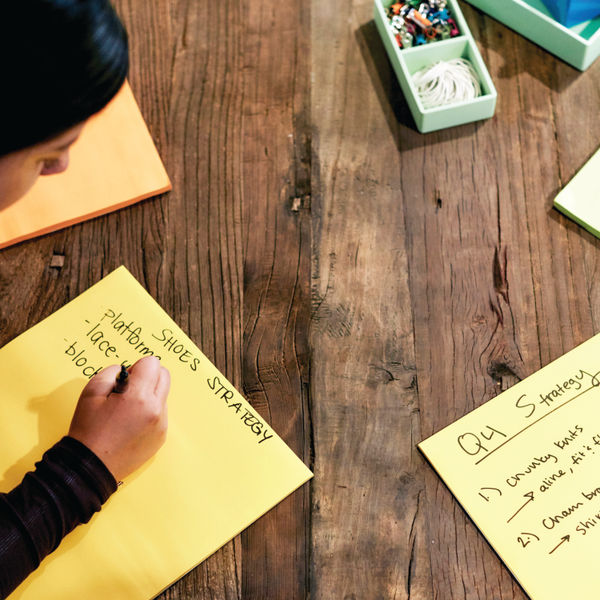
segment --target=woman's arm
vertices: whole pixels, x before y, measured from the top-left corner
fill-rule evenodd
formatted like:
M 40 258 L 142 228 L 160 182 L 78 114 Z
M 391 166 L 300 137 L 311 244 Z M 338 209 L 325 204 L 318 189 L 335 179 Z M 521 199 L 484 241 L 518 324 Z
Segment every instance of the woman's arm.
M 85 445 L 71 437 L 65 437 L 46 452 L 34 471 L 26 474 L 21 484 L 7 494 L 0 494 L 0 598 L 6 598 L 40 563 L 43 558 L 57 548 L 62 538 L 80 524 L 87 522 L 117 488 L 117 482 L 105 465 Z
M 86 523 L 117 488 L 117 479 L 124 479 L 154 455 L 165 441 L 167 426 L 167 410 L 166 401 L 170 385 L 169 373 L 155 357 L 144 357 L 130 367 L 127 387 L 123 393 L 113 393 L 116 377 L 120 370 L 118 366 L 108 367 L 92 378 L 81 393 L 67 436 L 46 452 L 34 471 L 26 475 L 20 485 L 7 494 L 0 494 L 0 598 L 4 598 L 40 564 L 44 557 L 57 548 L 63 537 L 81 523 Z

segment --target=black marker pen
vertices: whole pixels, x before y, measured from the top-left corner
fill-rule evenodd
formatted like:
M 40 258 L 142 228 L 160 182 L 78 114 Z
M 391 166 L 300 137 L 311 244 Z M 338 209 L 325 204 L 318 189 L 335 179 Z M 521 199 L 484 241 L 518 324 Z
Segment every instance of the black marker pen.
M 124 393 L 127 387 L 129 373 L 125 366 L 121 364 L 121 370 L 118 375 L 116 379 L 116 383 L 113 389 L 113 393 L 120 393 L 118 394 Z

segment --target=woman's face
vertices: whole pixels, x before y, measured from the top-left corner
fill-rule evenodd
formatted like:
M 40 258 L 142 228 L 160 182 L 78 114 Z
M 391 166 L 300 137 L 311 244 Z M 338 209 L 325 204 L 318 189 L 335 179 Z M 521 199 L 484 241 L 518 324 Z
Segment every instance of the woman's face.
M 51 139 L 35 145 L 0 157 L 0 211 L 16 201 L 30 189 L 40 175 L 53 175 L 65 171 L 69 163 L 69 148 L 79 136 L 85 124 L 79 124 Z

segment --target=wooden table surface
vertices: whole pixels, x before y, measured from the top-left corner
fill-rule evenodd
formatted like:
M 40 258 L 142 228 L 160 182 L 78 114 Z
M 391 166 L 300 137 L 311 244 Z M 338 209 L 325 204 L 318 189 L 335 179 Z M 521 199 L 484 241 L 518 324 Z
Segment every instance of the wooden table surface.
M 160 596 L 161 600 L 207 599 L 312 600 L 502 600 L 526 598 L 524 593 L 417 450 L 415 444 L 600 331 L 600 242 L 552 209 L 552 198 L 596 150 L 600 139 L 600 61 L 582 74 L 468 5 L 460 3 L 499 93 L 494 119 L 425 135 L 417 133 L 372 20 L 372 0 L 305 1 L 291 0 L 117 0 L 119 10 L 130 31 L 132 58 L 130 81 L 174 185 L 172 193 L 0 252 L 0 343 L 5 343 L 79 294 L 119 265 L 124 263 L 315 473 L 314 479 Z

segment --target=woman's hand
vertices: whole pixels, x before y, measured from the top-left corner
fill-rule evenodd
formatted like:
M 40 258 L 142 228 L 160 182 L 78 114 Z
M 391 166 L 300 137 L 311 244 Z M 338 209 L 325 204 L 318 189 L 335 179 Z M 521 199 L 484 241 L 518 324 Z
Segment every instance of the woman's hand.
M 123 393 L 112 393 L 120 367 L 115 365 L 104 369 L 92 378 L 82 391 L 70 426 L 69 435 L 86 445 L 101 459 L 117 480 L 121 480 L 133 472 L 155 454 L 165 441 L 167 428 L 167 411 L 166 400 L 170 386 L 170 375 L 156 357 L 148 356 L 139 360 L 130 368 L 127 386 Z

